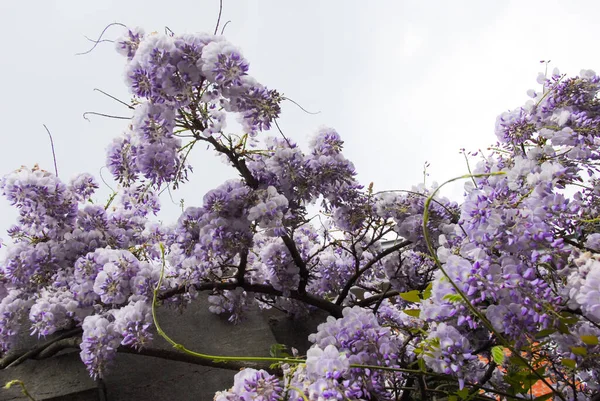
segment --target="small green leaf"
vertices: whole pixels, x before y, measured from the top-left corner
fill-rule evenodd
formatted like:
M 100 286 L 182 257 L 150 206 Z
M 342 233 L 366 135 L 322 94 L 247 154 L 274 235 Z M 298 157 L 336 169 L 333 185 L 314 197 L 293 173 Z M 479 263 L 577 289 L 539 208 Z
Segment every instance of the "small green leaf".
M 412 302 L 420 302 L 419 291 L 417 290 L 412 290 L 412 291 L 401 293 L 399 294 L 401 298 L 402 298 L 407 301 Z
M 514 355 L 510 357 L 509 360 L 512 365 L 523 367 L 528 367 L 527 363 L 520 358 Z
M 567 358 L 563 358 L 561 361 L 562 364 L 567 367 L 572 368 L 574 369 L 576 366 L 576 361 L 572 359 Z
M 432 282 L 430 282 L 427 286 L 423 292 L 423 299 L 425 300 L 430 298 L 432 289 Z
M 455 395 L 449 395 L 448 397 L 448 401 L 457 401 L 458 399 L 459 398 Z
M 502 365 L 505 359 L 504 348 L 505 347 L 499 346 L 496 346 L 492 347 L 491 352 L 494 362 L 499 365 Z
M 556 329 L 544 329 L 535 334 L 535 338 L 538 339 L 548 336 L 556 332 Z
M 420 309 L 407 309 L 403 310 L 404 313 L 410 316 L 417 317 L 417 319 L 420 315 Z
M 579 318 L 575 315 L 571 313 L 564 311 L 563 311 L 559 320 L 563 323 L 567 325 L 576 324 L 579 320 Z
M 597 336 L 589 335 L 584 335 L 580 336 L 581 340 L 587 345 L 589 345 L 594 346 L 599 344 L 599 340 Z
M 443 300 L 448 300 L 448 301 L 456 303 L 456 302 L 460 302 L 462 301 L 462 297 L 458 294 L 448 294 L 443 297 Z
M 571 347 L 571 352 L 576 355 L 582 356 L 586 356 L 587 355 L 587 351 L 586 347 Z
M 271 357 L 289 357 L 290 355 L 286 352 L 285 352 L 287 349 L 286 345 L 276 343 L 271 345 L 270 350 L 269 352 Z
M 570 334 L 570 331 L 566 324 L 559 320 L 558 327 L 558 331 L 562 334 Z
M 539 396 L 534 399 L 534 401 L 544 401 L 548 400 L 553 397 L 553 392 L 549 392 L 549 393 Z
M 539 376 L 545 376 L 547 367 L 543 365 L 536 369 L 535 368 L 536 377 L 536 381 L 538 377 L 539 379 Z
M 469 390 L 465 388 L 463 388 L 463 389 L 456 392 L 458 396 L 460 396 L 461 399 L 465 399 L 469 394 Z

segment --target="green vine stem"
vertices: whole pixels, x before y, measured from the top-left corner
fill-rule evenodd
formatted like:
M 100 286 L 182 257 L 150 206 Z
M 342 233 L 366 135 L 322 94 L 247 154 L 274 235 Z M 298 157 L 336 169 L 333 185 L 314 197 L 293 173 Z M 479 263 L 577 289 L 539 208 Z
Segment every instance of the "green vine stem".
M 153 292 L 152 309 L 152 318 L 158 334 L 176 349 L 187 354 L 198 358 L 215 362 L 226 362 L 230 361 L 243 362 L 259 362 L 282 363 L 296 364 L 305 363 L 305 360 L 288 358 L 266 357 L 259 357 L 229 356 L 211 355 L 192 351 L 188 349 L 183 345 L 176 342 L 165 333 L 158 322 L 156 311 L 157 301 L 159 289 L 161 288 L 166 264 L 164 244 L 160 244 L 162 263 L 161 272 L 158 283 Z
M 14 385 L 18 385 L 21 387 L 21 391 L 28 399 L 32 401 L 37 401 L 33 397 L 28 391 L 23 381 L 16 379 L 18 380 L 12 380 L 6 383 L 4 386 L 5 389 L 9 389 Z
M 480 311 L 472 304 L 464 293 L 454 281 L 450 277 L 445 270 L 437 255 L 436 251 L 433 247 L 427 226 L 429 219 L 429 207 L 436 193 L 446 184 L 463 179 L 472 179 L 506 174 L 501 171 L 499 172 L 477 174 L 469 174 L 453 178 L 445 182 L 435 189 L 425 202 L 424 206 L 423 221 L 423 233 L 426 244 L 429 251 L 436 264 L 457 293 L 465 303 L 468 309 L 478 318 L 479 318 L 486 328 L 496 336 L 503 346 L 509 349 L 513 355 L 517 358 L 540 380 L 558 396 L 561 400 L 566 401 L 562 394 L 551 386 L 544 376 L 539 373 L 521 354 L 514 349 L 508 340 L 507 340 L 500 334 Z

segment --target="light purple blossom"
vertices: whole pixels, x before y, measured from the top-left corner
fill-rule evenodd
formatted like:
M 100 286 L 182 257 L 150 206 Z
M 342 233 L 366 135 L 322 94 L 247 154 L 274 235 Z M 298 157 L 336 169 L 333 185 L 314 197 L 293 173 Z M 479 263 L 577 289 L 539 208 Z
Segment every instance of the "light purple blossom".
M 87 316 L 83 322 L 83 332 L 80 356 L 92 378 L 102 378 L 106 373 L 108 368 L 114 360 L 121 338 L 119 334 L 114 330 L 114 324 L 110 322 L 107 318 L 97 315 Z
M 448 374 L 457 376 L 459 381 L 460 389 L 464 387 L 464 380 L 468 373 L 467 363 L 476 357 L 471 354 L 469 341 L 463 336 L 454 327 L 449 326 L 444 323 L 441 323 L 436 326 L 435 330 L 431 331 L 427 337 L 429 353 L 425 353 L 423 358 L 428 366 L 435 372 Z
M 216 393 L 215 401 L 277 401 L 283 398 L 283 388 L 278 378 L 263 370 L 258 370 L 250 368 L 245 368 L 234 376 L 234 385 L 229 391 Z

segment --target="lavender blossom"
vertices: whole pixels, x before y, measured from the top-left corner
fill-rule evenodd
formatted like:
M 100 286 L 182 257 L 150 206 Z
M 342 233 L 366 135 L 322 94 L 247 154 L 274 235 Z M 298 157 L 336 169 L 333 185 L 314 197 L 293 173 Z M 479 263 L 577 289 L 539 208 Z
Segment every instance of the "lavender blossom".
M 119 334 L 114 329 L 114 324 L 110 323 L 108 319 L 98 315 L 93 315 L 86 318 L 83 322 L 83 332 L 80 356 L 92 378 L 102 378 L 106 373 L 108 368 L 114 360 L 121 339 Z

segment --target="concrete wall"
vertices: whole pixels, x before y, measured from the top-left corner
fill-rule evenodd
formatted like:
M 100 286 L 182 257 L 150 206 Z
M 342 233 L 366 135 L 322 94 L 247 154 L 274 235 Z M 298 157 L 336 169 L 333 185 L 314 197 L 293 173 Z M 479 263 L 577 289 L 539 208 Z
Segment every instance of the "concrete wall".
M 231 387 L 234 371 L 130 354 L 118 354 L 116 362 L 111 371 L 102 382 L 94 382 L 89 376 L 80 359 L 78 350 L 68 350 L 48 359 L 27 361 L 15 367 L 0 370 L 0 385 L 14 379 L 22 380 L 33 397 L 39 401 L 147 401 L 152 400 L 197 401 L 212 400 L 215 392 Z M 176 341 L 192 350 L 215 355 L 243 355 L 268 356 L 271 345 L 278 342 L 290 344 L 304 353 L 308 345 L 307 337 L 325 317 L 321 313 L 301 321 L 292 321 L 278 312 L 269 312 L 268 316 L 257 310 L 249 313 L 247 322 L 236 326 L 221 317 L 209 312 L 204 301 L 198 301 L 191 305 L 181 315 L 164 307 L 159 310 L 159 321 L 164 330 Z M 0 401 L 28 399 L 20 392 L 20 386 L 15 386 L 8 390 L 0 388 Z M 155 336 L 153 348 L 174 349 L 161 338 Z M 34 342 L 31 337 L 23 339 L 28 347 Z

